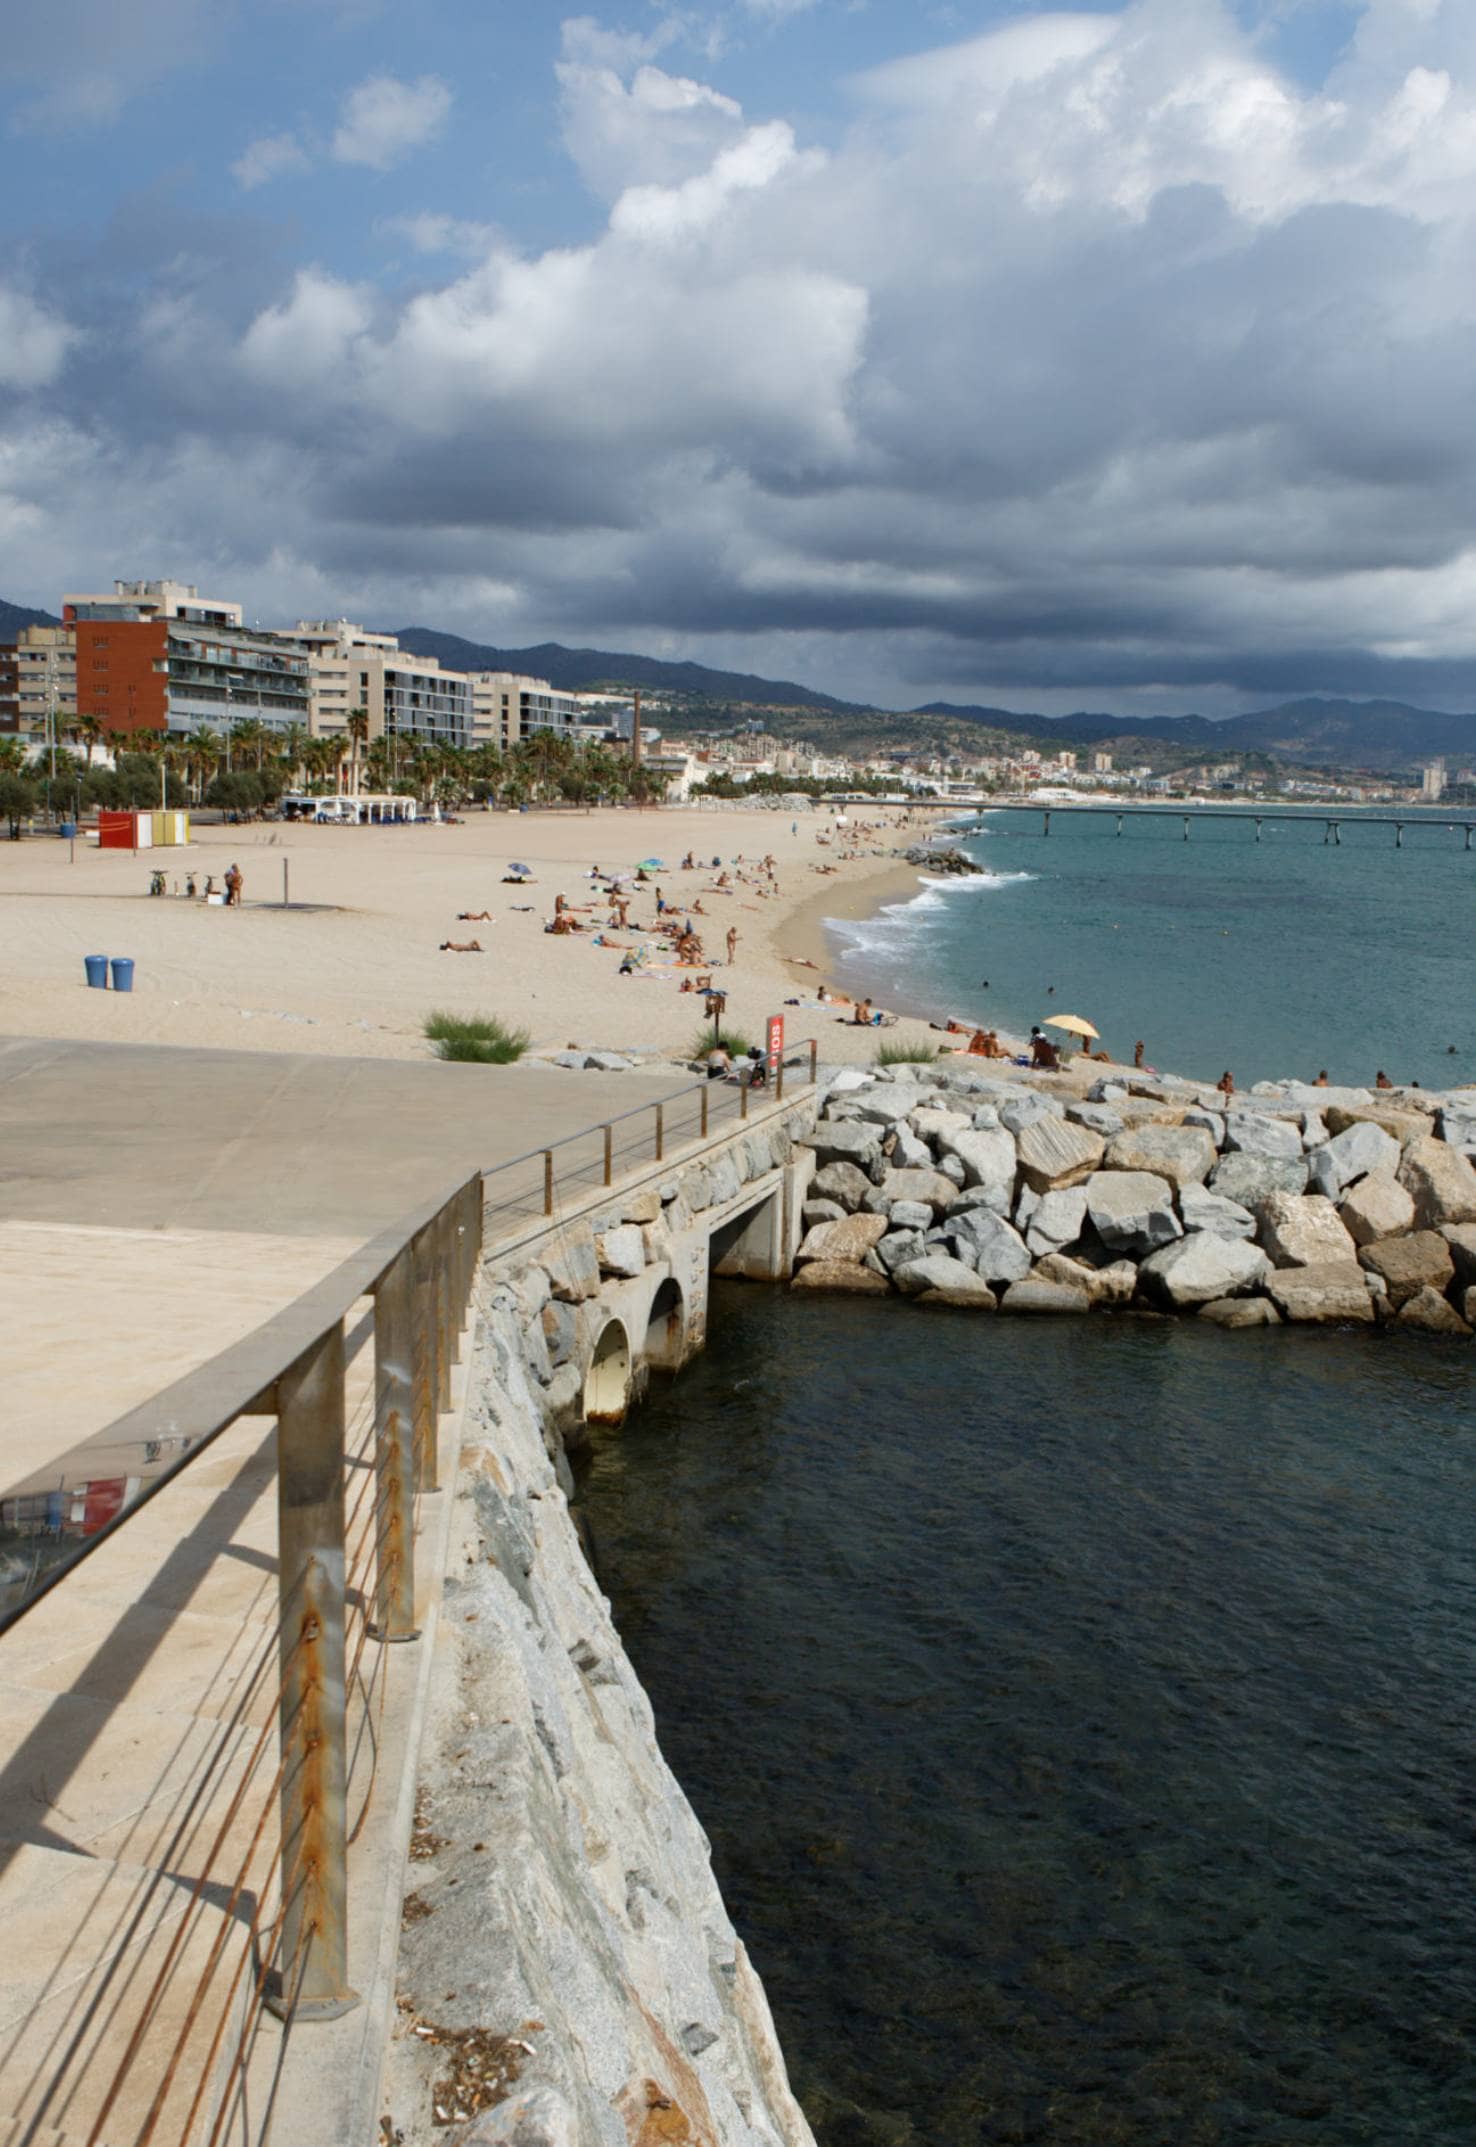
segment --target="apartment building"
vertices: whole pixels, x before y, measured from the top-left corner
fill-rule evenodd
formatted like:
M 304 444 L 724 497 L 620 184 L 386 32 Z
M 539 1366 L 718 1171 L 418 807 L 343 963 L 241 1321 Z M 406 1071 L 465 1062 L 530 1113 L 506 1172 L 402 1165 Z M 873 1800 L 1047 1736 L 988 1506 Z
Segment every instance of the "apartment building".
M 16 643 L 0 642 L 0 734 L 13 734 L 19 730 L 18 670 Z
M 15 645 L 16 729 L 35 738 L 46 736 L 53 721 L 59 733 L 73 722 L 78 712 L 76 657 L 72 629 L 66 625 L 56 626 L 29 625 L 19 631 Z
M 477 712 L 477 740 L 507 748 L 539 731 L 554 731 L 573 736 L 579 744 L 598 740 L 610 726 L 601 707 L 587 707 L 585 697 L 556 690 L 549 681 L 507 672 L 471 673 L 471 684 Z
M 363 628 L 343 619 L 320 621 L 299 621 L 295 628 L 283 630 L 279 638 L 307 655 L 309 666 L 309 728 L 314 736 L 345 734 L 349 714 L 364 705 L 370 661 L 396 655 L 400 644 L 394 636 Z M 361 691 L 361 672 L 366 680 Z
M 111 732 L 224 730 L 248 718 L 276 731 L 306 725 L 308 710 L 307 658 L 284 648 L 275 636 L 244 625 L 242 606 L 224 599 L 202 598 L 194 585 L 168 580 L 117 580 L 111 593 L 70 593 L 63 597 L 63 619 L 75 651 L 78 715 L 94 716 Z

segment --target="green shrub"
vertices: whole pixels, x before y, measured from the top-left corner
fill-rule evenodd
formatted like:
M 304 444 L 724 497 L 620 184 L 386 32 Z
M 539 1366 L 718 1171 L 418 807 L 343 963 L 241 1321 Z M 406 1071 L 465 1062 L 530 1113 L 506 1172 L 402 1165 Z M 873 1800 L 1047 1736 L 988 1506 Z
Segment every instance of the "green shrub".
M 750 1049 L 750 1039 L 724 1023 L 717 1033 L 710 1022 L 698 1031 L 689 1048 L 688 1057 L 693 1060 L 704 1058 L 720 1043 L 736 1060 Z
M 444 1061 L 490 1064 L 507 1064 L 518 1060 L 528 1048 L 531 1033 L 525 1028 L 513 1028 L 496 1017 L 484 1016 L 462 1016 L 443 1011 L 433 1011 L 424 1019 L 424 1036 L 435 1046 L 435 1056 Z
M 913 1063 L 931 1063 L 940 1056 L 938 1047 L 923 1037 L 893 1039 L 880 1042 L 875 1057 L 875 1063 L 879 1065 L 895 1065 Z

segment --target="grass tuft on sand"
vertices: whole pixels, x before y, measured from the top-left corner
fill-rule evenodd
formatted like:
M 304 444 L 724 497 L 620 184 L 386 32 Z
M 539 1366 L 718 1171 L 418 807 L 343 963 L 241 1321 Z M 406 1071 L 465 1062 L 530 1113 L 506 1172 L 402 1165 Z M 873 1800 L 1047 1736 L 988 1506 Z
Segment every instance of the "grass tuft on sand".
M 528 1048 L 531 1033 L 525 1028 L 513 1027 L 494 1016 L 463 1016 L 437 1010 L 426 1015 L 423 1027 L 426 1038 L 433 1046 L 437 1057 L 444 1061 L 490 1064 L 506 1064 L 516 1062 Z
M 704 1058 L 720 1044 L 735 1060 L 750 1050 L 750 1039 L 725 1023 L 718 1032 L 710 1022 L 698 1030 L 690 1045 L 688 1055 L 693 1060 Z
M 879 1043 L 874 1062 L 883 1066 L 916 1063 L 931 1063 L 940 1056 L 939 1047 L 922 1037 L 890 1039 Z

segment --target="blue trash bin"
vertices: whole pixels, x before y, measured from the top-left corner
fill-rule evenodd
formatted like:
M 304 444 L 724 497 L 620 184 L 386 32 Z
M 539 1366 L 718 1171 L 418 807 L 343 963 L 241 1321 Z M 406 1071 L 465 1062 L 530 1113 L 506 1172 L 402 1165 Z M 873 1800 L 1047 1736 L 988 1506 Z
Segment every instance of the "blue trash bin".
M 118 992 L 131 992 L 133 988 L 134 962 L 133 958 L 114 958 L 111 963 L 112 979 L 112 988 Z
M 108 957 L 101 955 L 86 955 L 84 959 L 87 985 L 91 988 L 107 989 Z
M 77 834 L 77 822 L 64 820 L 59 824 L 58 833 L 61 839 L 74 840 Z

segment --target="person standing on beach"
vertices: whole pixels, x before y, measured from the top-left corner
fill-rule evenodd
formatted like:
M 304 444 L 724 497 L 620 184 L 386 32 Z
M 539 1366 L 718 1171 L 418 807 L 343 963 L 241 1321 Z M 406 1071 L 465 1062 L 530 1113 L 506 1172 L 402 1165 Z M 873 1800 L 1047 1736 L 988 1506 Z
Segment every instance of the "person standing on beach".
M 727 932 L 726 939 L 727 962 L 730 967 L 734 965 L 739 935 L 736 927 L 730 927 Z
M 233 862 L 224 876 L 224 883 L 226 895 L 226 906 L 241 906 L 244 881 L 239 865 Z

